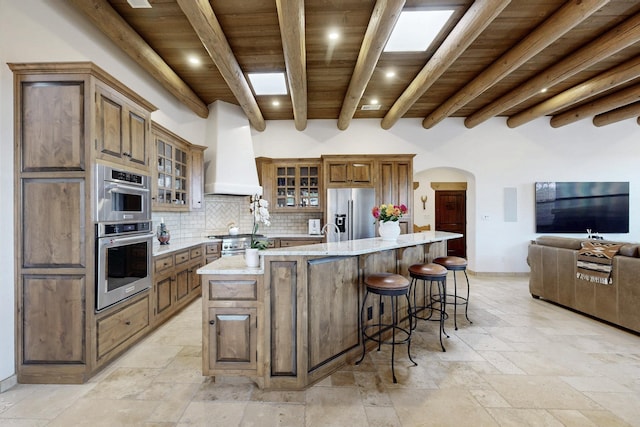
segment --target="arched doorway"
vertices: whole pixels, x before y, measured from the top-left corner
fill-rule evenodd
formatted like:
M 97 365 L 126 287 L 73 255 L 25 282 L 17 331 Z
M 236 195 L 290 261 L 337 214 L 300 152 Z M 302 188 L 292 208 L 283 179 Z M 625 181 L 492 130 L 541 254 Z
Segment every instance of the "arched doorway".
M 464 235 L 464 239 L 456 239 L 449 242 L 450 253 L 467 258 L 472 266 L 475 253 L 475 237 L 474 232 L 476 224 L 474 220 L 475 216 L 475 177 L 467 171 L 455 168 L 444 167 L 414 171 L 414 225 L 419 226 L 430 225 L 432 230 L 459 232 Z M 439 207 L 436 213 L 437 205 L 444 206 L 444 210 Z M 447 218 L 454 214 L 455 220 Z M 446 213 L 448 207 L 453 212 Z

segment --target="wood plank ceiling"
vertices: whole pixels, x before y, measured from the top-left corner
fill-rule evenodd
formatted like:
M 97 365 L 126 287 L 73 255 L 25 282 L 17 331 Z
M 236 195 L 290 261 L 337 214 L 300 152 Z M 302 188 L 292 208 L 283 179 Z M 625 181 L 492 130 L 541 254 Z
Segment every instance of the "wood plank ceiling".
M 174 95 L 201 117 L 207 117 L 207 105 L 219 99 L 242 107 L 254 128 L 264 131 L 267 120 L 294 120 L 297 130 L 304 130 L 309 119 L 334 119 L 339 129 L 346 129 L 353 118 L 376 118 L 384 129 L 390 129 L 401 117 L 422 118 L 424 127 L 430 129 L 447 117 L 463 117 L 469 129 L 494 116 L 505 116 L 509 127 L 520 126 L 540 116 L 551 116 L 550 126 L 559 127 L 587 118 L 597 127 L 628 119 L 640 122 L 640 1 L 631 0 L 343 0 L 148 0 L 153 7 L 133 9 L 125 0 L 68 0 Z M 426 52 L 386 53 L 381 51 L 401 10 L 454 8 L 454 15 L 430 48 Z M 290 94 L 285 96 L 254 96 L 246 78 L 246 73 L 286 71 Z M 338 41 L 330 42 L 326 36 L 331 28 L 341 33 Z M 379 100 L 379 110 L 362 110 L 374 98 Z M 187 57 L 196 56 L 203 62 L 198 67 L 190 64 Z M 389 70 L 395 71 L 395 77 L 385 77 Z M 276 97 L 280 106 L 271 105 Z

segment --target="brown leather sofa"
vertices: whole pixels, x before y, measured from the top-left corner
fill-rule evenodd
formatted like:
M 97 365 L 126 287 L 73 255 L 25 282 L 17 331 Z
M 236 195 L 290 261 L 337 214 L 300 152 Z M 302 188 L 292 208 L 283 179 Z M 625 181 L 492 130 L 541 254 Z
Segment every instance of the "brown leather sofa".
M 640 334 L 640 244 L 635 243 L 613 242 L 622 244 L 618 254 L 613 257 L 611 276 L 613 283 L 609 285 L 594 283 L 576 278 L 577 258 L 581 245 L 586 239 L 545 236 L 540 236 L 529 245 L 527 261 L 531 269 L 529 284 L 530 293 L 535 298 L 542 298 L 631 330 Z

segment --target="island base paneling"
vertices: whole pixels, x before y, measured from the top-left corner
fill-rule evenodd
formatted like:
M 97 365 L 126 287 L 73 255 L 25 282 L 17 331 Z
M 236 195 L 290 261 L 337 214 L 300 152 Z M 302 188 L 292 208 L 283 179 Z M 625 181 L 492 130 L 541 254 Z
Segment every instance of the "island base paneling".
M 301 390 L 323 379 L 343 366 L 358 359 L 362 351 L 360 337 L 360 305 L 364 295 L 364 278 L 369 274 L 379 272 L 399 273 L 409 278 L 408 267 L 416 263 L 430 262 L 433 258 L 446 254 L 446 239 L 354 255 L 271 255 L 263 256 L 264 274 L 254 275 L 215 273 L 206 266 L 202 268 L 203 300 L 203 362 L 205 375 L 241 375 L 251 378 L 262 388 L 274 390 Z M 380 310 L 384 322 L 391 319 L 391 308 L 382 306 L 372 297 L 370 307 L 365 307 L 365 323 L 377 323 Z M 225 338 L 224 326 L 215 316 L 222 308 L 229 309 L 223 313 L 237 316 L 233 325 L 229 324 L 229 331 L 233 331 L 233 337 Z M 408 311 L 405 300 L 397 309 L 402 322 L 408 326 Z M 256 355 L 256 365 L 238 356 L 238 360 L 222 359 L 228 354 L 249 356 Z M 256 292 L 242 286 L 243 281 L 256 279 Z M 257 333 L 256 352 L 251 351 L 253 332 Z M 251 317 L 255 312 L 257 324 L 254 330 Z M 375 347 L 375 342 L 368 342 L 367 349 Z M 390 329 L 382 332 L 383 338 L 390 334 Z M 425 298 L 420 288 L 417 299 Z M 224 262 L 224 258 L 211 265 Z M 214 333 L 215 324 L 219 329 Z

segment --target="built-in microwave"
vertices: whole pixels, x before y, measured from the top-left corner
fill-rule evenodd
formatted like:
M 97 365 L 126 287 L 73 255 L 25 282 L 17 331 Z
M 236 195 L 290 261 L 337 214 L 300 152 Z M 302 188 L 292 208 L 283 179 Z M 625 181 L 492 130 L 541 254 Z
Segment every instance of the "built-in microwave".
M 96 196 L 95 215 L 96 222 L 147 221 L 151 219 L 151 206 L 150 176 L 135 172 L 121 170 L 102 164 L 97 164 L 95 171 L 95 192 Z

